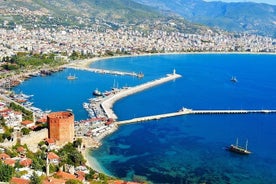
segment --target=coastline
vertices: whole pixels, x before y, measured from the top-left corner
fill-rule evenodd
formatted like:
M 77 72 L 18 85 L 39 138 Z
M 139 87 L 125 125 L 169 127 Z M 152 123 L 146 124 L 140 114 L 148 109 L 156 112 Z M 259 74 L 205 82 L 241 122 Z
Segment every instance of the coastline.
M 104 57 L 100 57 L 84 60 L 83 63 L 84 66 L 89 67 L 90 64 L 94 62 L 116 58 L 129 57 L 129 58 L 134 57 L 152 56 L 165 55 L 179 55 L 184 54 L 182 55 L 189 54 L 216 54 L 220 55 L 227 54 L 251 54 L 255 55 L 254 53 L 211 53 L 207 52 L 207 53 L 200 52 L 198 53 L 163 53 L 153 54 L 135 55 L 130 55 L 118 56 Z M 101 167 L 100 163 L 89 153 L 94 150 L 98 148 L 88 147 L 85 147 L 83 152 L 82 152 L 84 157 L 87 161 L 87 165 L 92 168 L 98 172 L 104 173 L 108 175 L 108 171 Z M 275 55 L 275 53 L 256 53 L 256 55 L 263 55 L 263 54 L 268 55 Z M 99 140 L 94 140 L 96 141 L 100 141 L 97 143 L 100 143 L 101 139 L 105 138 L 107 137 L 101 137 L 103 138 L 99 138 Z M 97 146 L 101 146 L 100 144 Z M 82 61 L 79 62 L 82 63 Z
M 89 58 L 91 59 L 78 60 L 71 62 L 73 63 L 65 64 L 65 66 L 70 65 L 71 65 L 82 68 L 90 68 L 90 65 L 94 62 L 96 62 L 104 60 L 120 58 L 135 57 L 151 56 L 172 55 L 183 55 L 188 54 L 186 55 L 201 54 L 214 54 L 218 55 L 231 54 L 248 55 L 246 54 L 255 55 L 276 55 L 276 53 L 268 52 L 227 52 L 223 51 L 225 52 L 177 52 L 159 53 L 146 53 L 138 54 L 122 55 L 108 56 Z
M 82 150 L 82 153 L 86 161 L 87 161 L 86 164 L 88 166 L 97 172 L 102 173 L 109 175 L 102 167 L 96 159 L 89 154 L 93 149 L 91 148 L 85 148 L 83 152 Z
M 151 56 L 166 55 L 181 55 L 190 54 L 188 55 L 197 54 L 214 54 L 218 55 L 231 54 L 242 54 L 247 55 L 245 54 L 260 55 L 275 55 L 276 53 L 272 53 L 244 52 L 173 52 L 171 53 L 157 53 L 130 55 L 106 56 L 108 57 L 96 57 L 91 59 L 81 60 L 80 60 L 75 63 L 74 61 L 74 66 L 89 68 L 90 68 L 90 65 L 94 62 L 102 61 L 103 60 L 120 58 L 135 57 Z M 93 169 L 98 172 L 100 172 L 105 174 L 111 176 L 110 173 L 103 168 L 102 167 L 98 161 L 90 154 L 93 149 L 92 147 L 87 147 L 86 149 L 85 147 L 85 151 L 83 154 L 84 157 L 87 161 L 87 165 Z M 103 136 L 98 138 L 99 147 L 100 145 L 101 147 L 101 140 L 107 136 Z M 110 133 L 110 134 L 114 132 L 115 130 L 114 131 Z M 112 109 L 112 104 L 111 107 Z

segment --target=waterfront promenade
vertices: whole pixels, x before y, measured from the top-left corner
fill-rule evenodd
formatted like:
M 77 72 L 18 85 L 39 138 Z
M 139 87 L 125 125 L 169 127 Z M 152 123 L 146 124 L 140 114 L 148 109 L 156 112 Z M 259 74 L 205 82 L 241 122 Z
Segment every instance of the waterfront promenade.
M 105 113 L 108 118 L 112 118 L 113 120 L 117 120 L 117 117 L 112 109 L 114 103 L 118 100 L 125 97 L 152 87 L 168 82 L 176 79 L 182 76 L 180 75 L 175 73 L 175 69 L 174 72 L 171 74 L 167 74 L 167 76 L 163 78 L 162 78 L 152 81 L 133 87 L 131 87 L 124 89 L 123 89 L 118 93 L 109 97 L 102 102 L 101 105 Z
M 117 125 L 130 124 L 135 123 L 161 119 L 166 118 L 191 114 L 210 114 L 208 115 L 215 114 L 241 114 L 260 113 L 276 113 L 276 110 L 194 110 L 184 108 L 177 112 L 156 115 L 148 116 L 121 121 L 116 122 Z

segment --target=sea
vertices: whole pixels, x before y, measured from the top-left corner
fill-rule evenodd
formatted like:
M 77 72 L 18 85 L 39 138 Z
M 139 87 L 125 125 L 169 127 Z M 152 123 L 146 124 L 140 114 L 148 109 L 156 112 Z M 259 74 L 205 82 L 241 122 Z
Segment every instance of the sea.
M 93 97 L 92 92 L 96 89 L 102 91 L 109 90 L 113 87 L 133 86 L 164 77 L 175 70 L 182 77 L 121 99 L 114 104 L 113 108 L 120 121 L 144 116 L 175 112 L 184 107 L 195 110 L 256 110 L 276 109 L 276 55 L 268 54 L 205 54 L 182 54 L 137 56 L 106 59 L 90 64 L 94 68 L 143 73 L 143 78 L 127 76 L 94 73 L 86 71 L 67 69 L 49 76 L 31 78 L 13 89 L 17 93 L 22 92 L 33 96 L 31 100 L 35 106 L 44 110 L 61 111 L 72 108 L 76 120 L 88 119 L 88 115 L 82 106 L 82 102 L 87 102 Z M 276 183 L 276 113 L 260 113 L 258 114 L 239 114 L 185 115 L 176 117 L 120 126 L 117 131 L 102 140 L 102 146 L 90 152 L 91 158 L 95 159 L 105 173 L 125 180 L 162 184 L 247 184 L 271 184 Z M 235 144 L 237 139 L 242 147 L 248 139 L 248 149 L 253 153 L 249 155 L 239 155 L 225 150 L 231 144 Z M 76 76 L 77 80 L 67 80 L 66 77 L 71 74 Z M 231 77 L 236 77 L 238 82 L 232 82 Z

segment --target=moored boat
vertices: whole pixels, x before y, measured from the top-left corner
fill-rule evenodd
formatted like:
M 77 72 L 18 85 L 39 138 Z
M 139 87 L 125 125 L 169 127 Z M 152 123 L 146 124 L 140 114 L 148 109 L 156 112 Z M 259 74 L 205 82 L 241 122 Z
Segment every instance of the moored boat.
M 97 89 L 96 88 L 93 92 L 93 95 L 96 96 L 102 96 L 102 93 Z

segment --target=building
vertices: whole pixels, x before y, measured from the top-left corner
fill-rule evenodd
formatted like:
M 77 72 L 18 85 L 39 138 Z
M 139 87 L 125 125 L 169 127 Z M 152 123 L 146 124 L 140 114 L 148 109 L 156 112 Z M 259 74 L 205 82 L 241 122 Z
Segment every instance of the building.
M 49 165 L 50 164 L 58 165 L 60 161 L 60 157 L 53 152 L 49 152 L 47 156 L 47 157 L 49 161 Z
M 35 122 L 29 120 L 25 120 L 21 122 L 21 125 L 26 128 L 30 128 L 34 126 L 35 126 Z
M 47 117 L 48 127 L 48 138 L 53 139 L 55 140 L 58 145 L 62 145 L 67 143 L 68 142 L 73 142 L 74 136 L 74 116 L 72 112 L 52 112 L 54 113 L 50 113 Z

